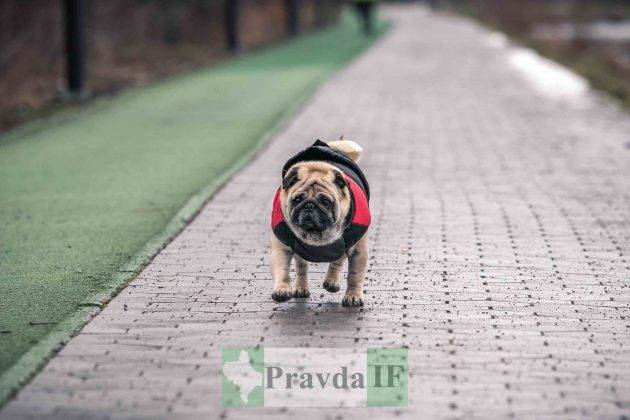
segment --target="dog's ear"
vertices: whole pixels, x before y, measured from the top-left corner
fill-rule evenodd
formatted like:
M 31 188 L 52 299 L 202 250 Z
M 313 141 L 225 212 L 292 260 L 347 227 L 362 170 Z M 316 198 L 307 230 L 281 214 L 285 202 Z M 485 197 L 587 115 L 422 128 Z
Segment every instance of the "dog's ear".
M 343 188 L 347 186 L 347 182 L 345 180 L 343 176 L 340 172 L 336 171 L 335 172 L 335 177 L 334 181 L 335 185 L 337 185 L 340 190 L 343 191 Z
M 282 189 L 287 190 L 292 186 L 298 181 L 298 172 L 297 168 L 292 168 L 286 175 L 283 179 L 282 184 Z

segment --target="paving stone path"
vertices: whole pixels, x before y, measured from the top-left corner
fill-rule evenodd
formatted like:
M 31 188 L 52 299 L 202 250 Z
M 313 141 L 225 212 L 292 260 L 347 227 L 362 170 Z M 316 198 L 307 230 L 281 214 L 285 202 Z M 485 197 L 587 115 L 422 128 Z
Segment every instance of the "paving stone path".
M 537 89 L 508 59 L 514 47 L 497 42 L 497 36 L 467 20 L 428 13 L 419 7 L 389 9 L 394 29 L 367 53 L 324 85 L 257 158 L 226 185 L 191 224 L 0 413 L 3 419 L 39 416 L 62 418 L 148 417 L 153 418 L 331 418 L 508 418 L 625 418 L 630 412 L 630 120 L 609 99 L 589 91 L 569 100 Z M 270 301 L 271 283 L 267 262 L 270 203 L 286 158 L 317 138 L 332 138 L 342 133 L 366 147 L 363 166 L 371 182 L 373 217 L 365 308 L 340 307 L 342 292 L 332 295 L 322 290 L 323 265 L 311 269 L 311 299 L 278 304 Z M 407 408 L 351 409 L 223 409 L 220 402 L 220 348 L 258 345 L 272 347 L 321 347 L 409 346 L 410 402 Z

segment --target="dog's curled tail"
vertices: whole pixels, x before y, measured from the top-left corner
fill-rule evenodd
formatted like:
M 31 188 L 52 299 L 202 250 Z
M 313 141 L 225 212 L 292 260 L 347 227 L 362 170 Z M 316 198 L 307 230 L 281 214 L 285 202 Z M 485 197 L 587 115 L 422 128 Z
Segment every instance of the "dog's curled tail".
M 343 140 L 343 135 L 342 138 L 338 140 L 328 141 L 327 143 L 331 148 L 340 152 L 344 154 L 354 161 L 358 162 L 362 154 L 363 150 L 361 146 L 354 142 L 349 140 Z

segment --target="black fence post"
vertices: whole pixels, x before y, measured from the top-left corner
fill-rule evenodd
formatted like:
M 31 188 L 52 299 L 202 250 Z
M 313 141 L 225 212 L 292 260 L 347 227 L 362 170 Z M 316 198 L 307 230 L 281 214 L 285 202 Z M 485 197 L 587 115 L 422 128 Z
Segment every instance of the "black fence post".
M 83 94 L 85 71 L 84 46 L 83 33 L 83 0 L 64 0 L 65 32 L 66 64 L 66 69 L 67 87 L 71 94 L 75 95 L 79 95 Z
M 241 48 L 239 36 L 239 18 L 240 0 L 225 0 L 225 5 L 224 15 L 225 19 L 226 41 L 228 50 L 235 53 L 239 52 Z
M 314 24 L 315 28 L 319 29 L 324 26 L 324 20 L 325 20 L 323 16 L 324 14 L 325 4 L 325 0 L 317 0 L 316 2 L 315 0 L 314 19 Z
M 285 0 L 286 7 L 287 21 L 287 32 L 289 36 L 296 36 L 299 32 L 299 0 Z

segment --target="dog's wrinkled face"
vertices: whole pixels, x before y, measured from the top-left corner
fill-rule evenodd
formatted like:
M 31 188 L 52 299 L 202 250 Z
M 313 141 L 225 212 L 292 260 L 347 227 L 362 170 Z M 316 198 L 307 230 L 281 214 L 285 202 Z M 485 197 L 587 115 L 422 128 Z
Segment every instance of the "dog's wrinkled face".
M 290 168 L 283 180 L 281 199 L 282 210 L 286 221 L 291 229 L 301 240 L 312 245 L 323 245 L 331 243 L 338 239 L 343 233 L 344 223 L 350 207 L 350 197 L 348 187 L 341 172 L 332 165 L 324 162 L 301 162 Z

